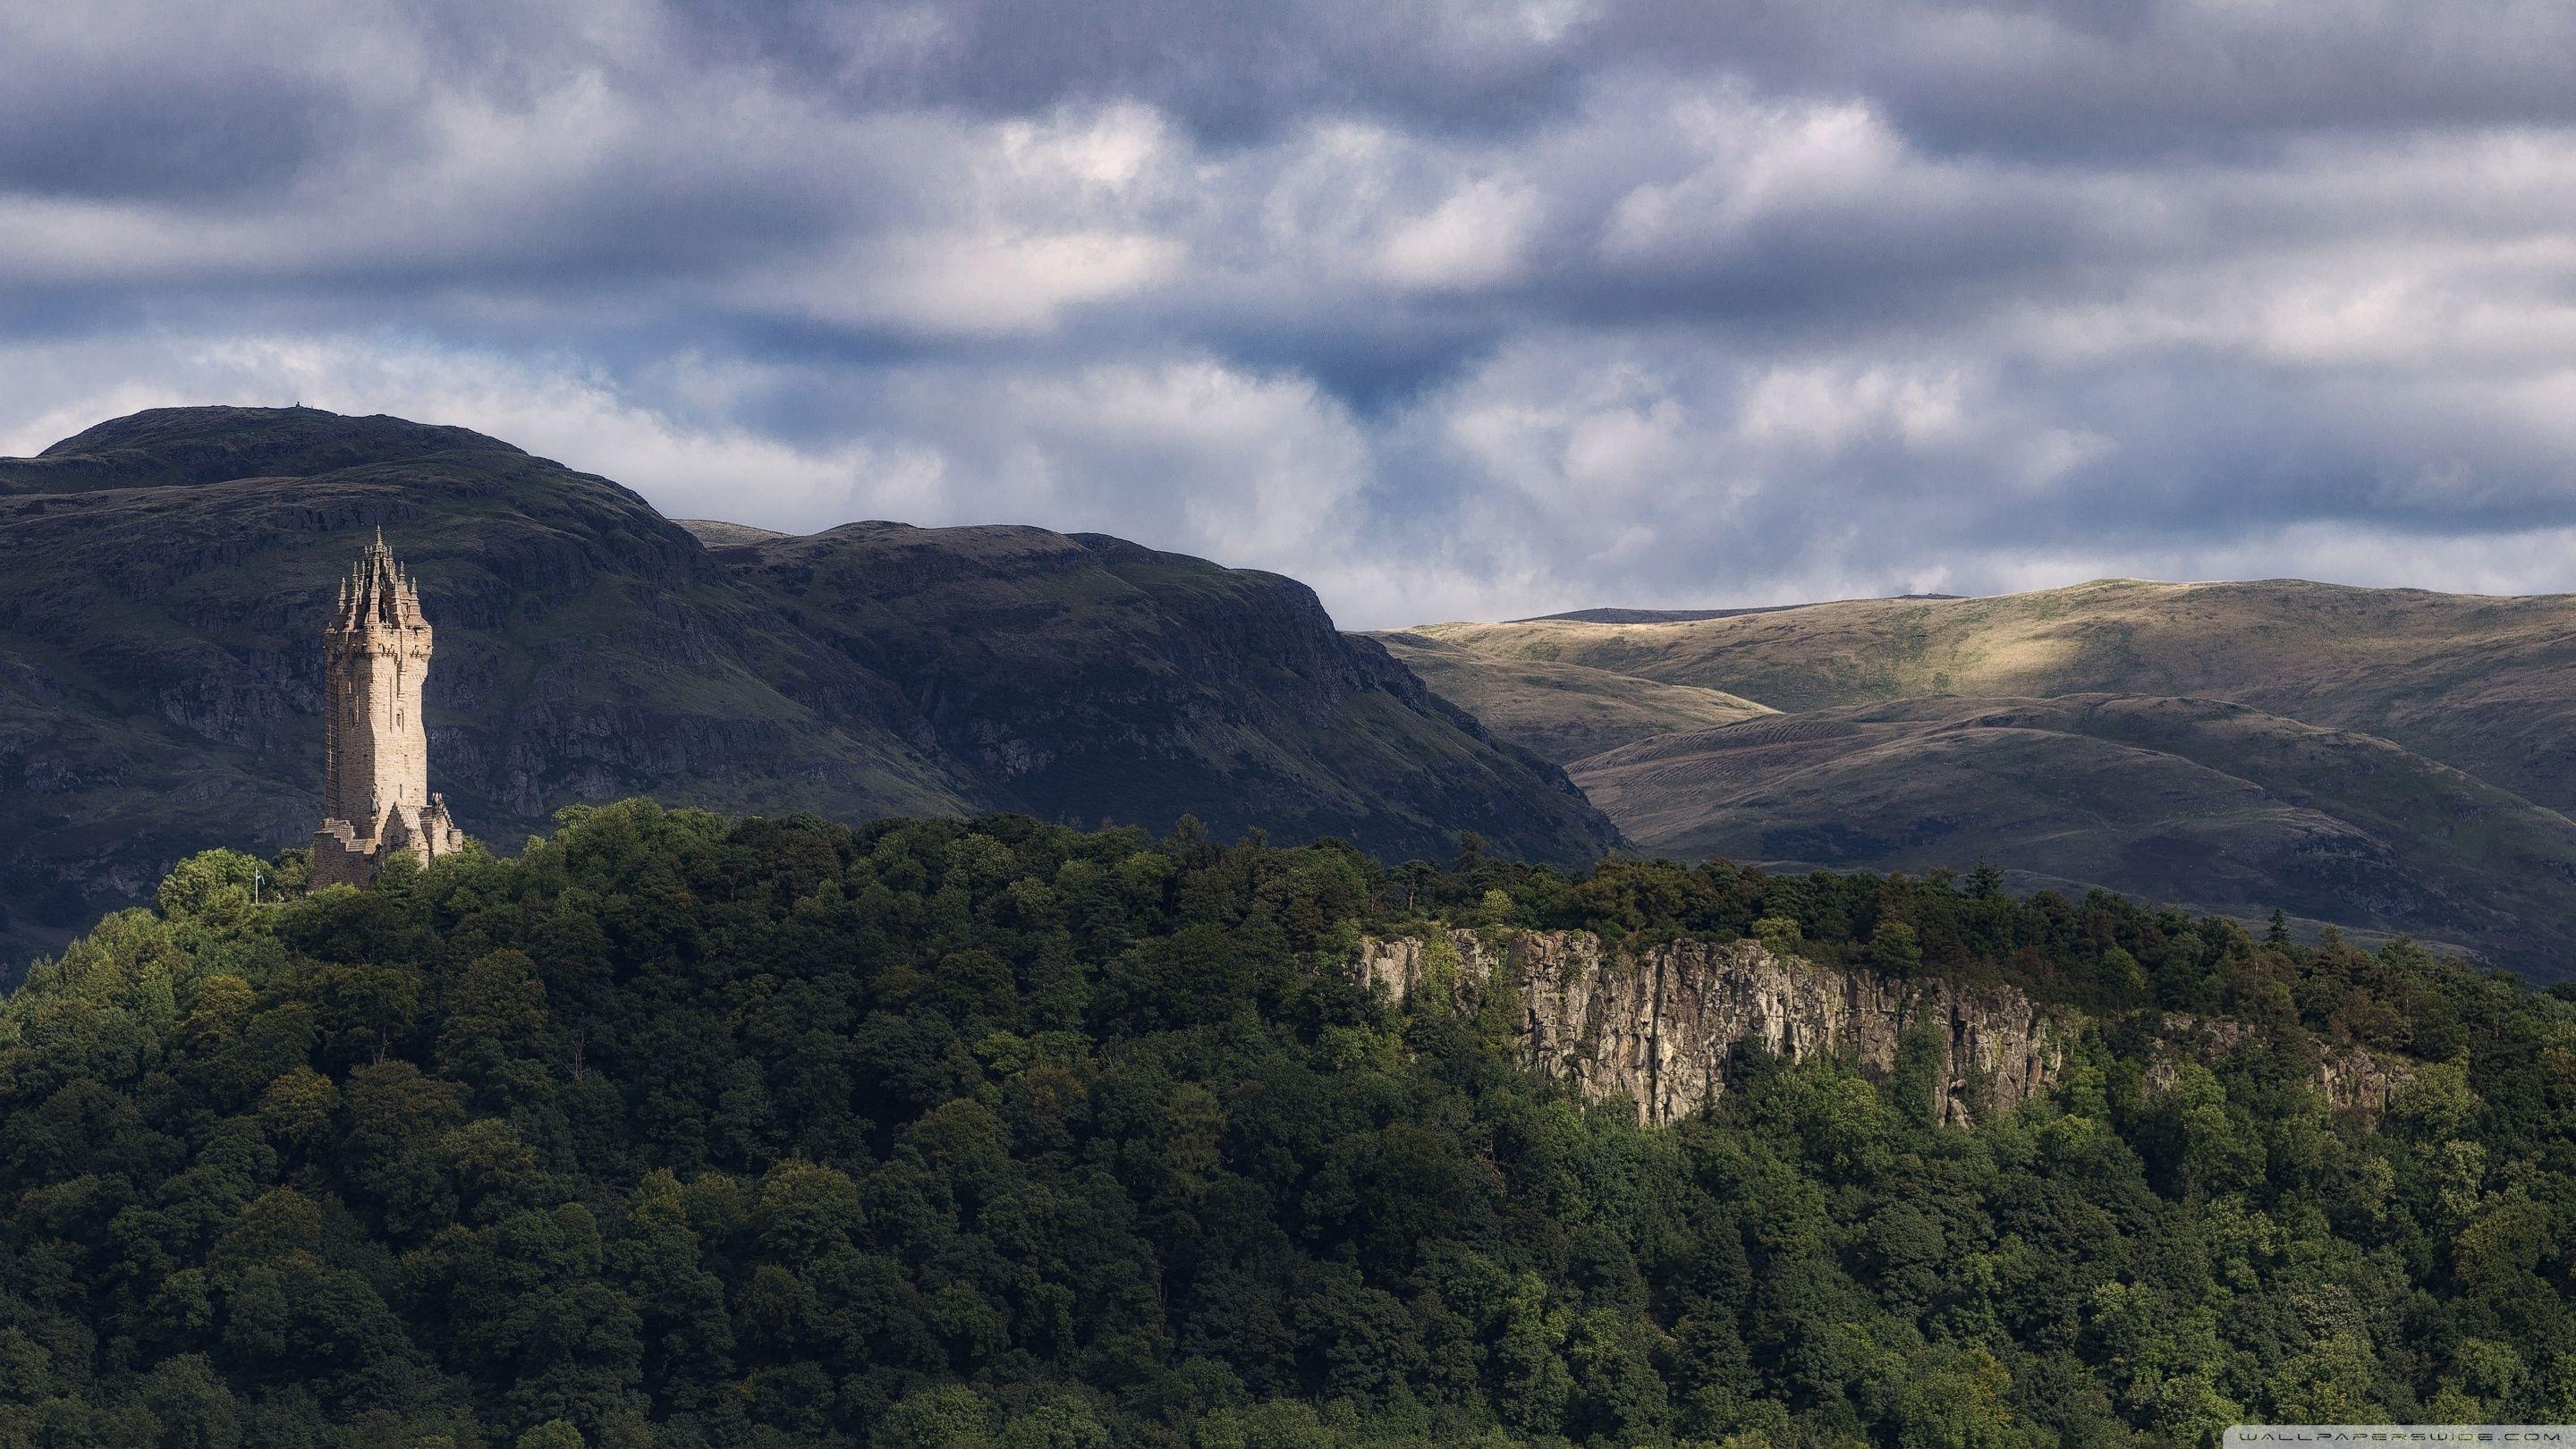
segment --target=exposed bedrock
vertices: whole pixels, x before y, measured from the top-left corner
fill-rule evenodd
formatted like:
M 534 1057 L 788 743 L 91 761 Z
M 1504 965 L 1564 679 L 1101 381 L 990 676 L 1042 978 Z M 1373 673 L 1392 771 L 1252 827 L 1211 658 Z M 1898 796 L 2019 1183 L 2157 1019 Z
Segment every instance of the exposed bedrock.
M 1751 1043 L 1794 1061 L 1825 1051 L 1843 1052 L 1872 1080 L 1894 1071 L 1905 1033 L 1921 1025 L 1940 1046 L 1938 1105 L 1942 1121 L 1959 1125 L 2015 1108 L 2059 1083 L 2089 1022 L 2081 1011 L 2038 1002 L 2010 986 L 1961 986 L 1938 977 L 1901 977 L 1777 956 L 1757 941 L 1670 941 L 1634 950 L 1605 947 L 1591 932 L 1482 933 L 1461 928 L 1433 937 L 1365 938 L 1353 967 L 1357 978 L 1403 1002 L 1420 990 L 1445 988 L 1456 1008 L 1472 1013 L 1497 1004 L 1509 1010 L 1523 1064 L 1598 1101 L 1633 1101 L 1643 1122 L 1667 1123 L 1692 1114 L 1724 1092 L 1730 1060 Z M 2326 1051 L 2317 1068 L 2318 1085 L 2333 1106 L 2375 1116 L 2412 1069 L 2405 1060 L 2348 1047 Z M 2233 1049 L 2243 1038 L 2170 1016 L 2164 1041 L 2178 1056 Z

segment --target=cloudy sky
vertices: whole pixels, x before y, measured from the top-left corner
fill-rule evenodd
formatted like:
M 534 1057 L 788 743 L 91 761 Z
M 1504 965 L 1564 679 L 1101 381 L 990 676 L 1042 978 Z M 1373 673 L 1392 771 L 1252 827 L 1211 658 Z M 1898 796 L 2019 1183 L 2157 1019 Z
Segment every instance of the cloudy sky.
M 2305 577 L 2489 591 L 2576 589 L 2576 7 L 2565 0 L 1357 0 L 807 3 L 796 0 L 0 1 L 0 453 L 30 453 L 107 415 L 179 402 L 302 403 L 469 425 L 634 486 L 666 511 L 804 530 L 864 517 L 1093 529 L 1307 579 L 1349 627 L 1618 604 L 1686 607 L 1914 591 L 1993 592 L 2101 577 Z

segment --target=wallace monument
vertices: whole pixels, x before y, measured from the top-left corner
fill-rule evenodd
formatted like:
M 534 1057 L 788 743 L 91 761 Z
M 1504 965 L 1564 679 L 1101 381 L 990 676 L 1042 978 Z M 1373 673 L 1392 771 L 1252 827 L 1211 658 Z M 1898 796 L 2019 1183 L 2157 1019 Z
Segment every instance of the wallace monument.
M 423 687 L 432 649 L 432 631 L 420 608 L 417 584 L 399 566 L 379 533 L 341 588 L 335 615 L 325 631 L 326 726 L 325 817 L 315 831 L 312 849 L 312 883 L 367 885 L 390 854 L 407 853 L 424 863 L 462 849 L 466 836 L 451 822 L 443 798 L 427 790 L 427 744 L 422 712 Z

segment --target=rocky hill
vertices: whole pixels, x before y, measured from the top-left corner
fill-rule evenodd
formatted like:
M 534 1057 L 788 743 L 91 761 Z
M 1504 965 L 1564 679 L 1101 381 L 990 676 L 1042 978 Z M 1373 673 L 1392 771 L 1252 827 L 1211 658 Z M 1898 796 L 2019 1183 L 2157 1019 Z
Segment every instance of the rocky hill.
M 2483 598 L 2284 582 L 2188 585 L 2113 581 L 2006 598 L 1855 601 L 1757 612 L 1437 625 L 1391 637 L 1391 648 L 1440 652 L 1444 667 L 1426 676 L 1464 705 L 1500 693 L 1511 702 L 1489 722 L 1557 760 L 1641 846 L 1690 858 L 1718 856 L 1782 868 L 1961 869 L 1989 860 L 2025 887 L 2110 888 L 2240 916 L 2280 907 L 2306 920 L 2373 934 L 2411 933 L 2547 979 L 2576 973 L 2576 756 L 2576 597 Z M 1770 707 L 1767 716 L 1702 724 L 1643 709 L 1606 730 L 1595 702 L 1626 679 L 1644 700 L 1687 689 Z M 1549 691 L 1548 671 L 1579 682 Z
M 977 799 L 1060 821 L 1166 822 L 1190 812 L 1228 835 L 1257 825 L 1297 840 L 1337 834 L 1386 855 L 1438 853 L 1469 828 L 1517 853 L 1564 861 L 1593 855 L 1616 838 L 1553 766 L 1491 737 L 1472 715 L 1439 698 L 1373 639 L 1337 634 L 1311 589 L 1279 574 L 1228 569 L 1098 534 L 1062 535 L 1027 527 L 923 529 L 870 521 L 807 536 L 750 539 L 697 525 L 738 587 L 903 694 L 945 757 L 976 783 Z
M 32 458 L 0 463 L 0 967 L 13 965 L 150 887 L 175 859 L 215 843 L 280 848 L 304 839 L 318 813 L 320 628 L 336 579 L 377 527 L 419 577 L 439 643 L 428 686 L 434 780 L 472 833 L 509 847 L 561 805 L 640 794 L 740 811 L 837 817 L 1007 810 L 1167 829 L 1186 812 L 1224 833 L 1262 825 L 1286 840 L 1336 833 L 1389 856 L 1447 853 L 1465 830 L 1508 852 L 1572 862 L 1617 839 L 1556 768 L 1490 736 L 1367 640 L 1342 636 L 1302 585 L 1105 539 L 1014 529 L 918 530 L 868 524 L 799 540 L 704 525 L 718 551 L 623 487 L 466 430 L 300 409 L 160 409 L 101 424 Z

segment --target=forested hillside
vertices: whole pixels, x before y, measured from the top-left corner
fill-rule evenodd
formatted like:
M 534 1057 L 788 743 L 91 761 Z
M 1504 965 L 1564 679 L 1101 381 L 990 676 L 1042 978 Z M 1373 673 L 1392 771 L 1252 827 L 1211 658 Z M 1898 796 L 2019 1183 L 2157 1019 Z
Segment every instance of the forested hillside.
M 2105 897 L 2009 899 L 1992 878 L 1793 877 L 1621 861 L 1577 878 L 1485 858 L 1384 870 L 1353 850 L 1072 831 L 1013 817 L 840 827 L 809 817 L 738 822 L 639 803 L 576 811 L 516 860 L 474 855 L 297 900 L 294 864 L 207 853 L 29 978 L 0 1015 L 0 1443 L 58 1446 L 1179 1446 L 1238 1449 L 1377 1444 L 1984 1446 L 2201 1442 L 2230 1420 L 2538 1420 L 2576 1415 L 2566 1218 L 2576 1199 L 2576 1018 L 2566 1002 L 2396 946 L 2309 949 Z M 1932 1127 L 1923 1077 L 1753 1058 L 1711 1114 L 1665 1129 L 1574 1101 L 1504 1063 L 1502 1020 L 1388 1006 L 1345 972 L 1357 935 L 1435 923 L 1791 941 L 1816 960 L 2010 981 L 2097 1021 L 2057 1097 L 1972 1129 Z M 2414 1053 L 2416 1077 L 2377 1125 L 2327 1112 L 2305 1070 L 2330 1039 Z M 2240 1050 L 2154 1074 L 2143 1044 L 2165 1008 L 2245 1022 Z

